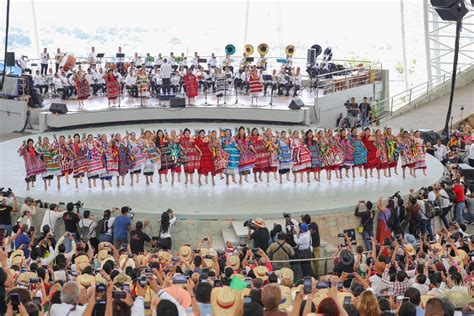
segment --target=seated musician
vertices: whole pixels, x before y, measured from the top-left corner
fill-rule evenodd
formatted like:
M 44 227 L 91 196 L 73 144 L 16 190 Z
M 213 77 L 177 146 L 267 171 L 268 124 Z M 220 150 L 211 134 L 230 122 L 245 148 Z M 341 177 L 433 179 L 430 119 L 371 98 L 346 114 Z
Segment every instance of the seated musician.
M 40 92 L 40 94 L 46 94 L 48 91 L 48 85 L 44 82 L 43 78 L 40 74 L 40 70 L 36 70 L 35 74 L 33 77 L 33 81 L 34 87 L 38 89 Z
M 115 59 L 118 70 L 120 73 L 124 73 L 125 70 L 123 66 L 124 61 L 124 57 L 116 57 Z M 119 51 L 115 54 L 123 54 L 122 49 L 119 45 L 118 50 Z
M 171 87 L 173 94 L 180 92 L 180 84 L 181 78 L 178 71 L 175 71 L 172 76 L 171 79 Z
M 148 68 L 153 68 L 154 58 L 154 57 L 149 54 L 151 53 L 147 53 L 145 59 L 145 67 Z
M 292 58 L 288 55 L 286 55 L 287 63 L 286 61 L 286 65 L 285 63 L 284 66 L 286 70 L 287 74 L 291 76 L 292 72 Z
M 61 92 L 62 94 L 61 98 L 64 100 L 69 98 L 70 96 L 70 91 L 69 86 L 65 80 L 58 74 L 60 73 L 55 73 L 54 76 L 53 80 L 53 84 L 55 88 L 55 90 Z
M 216 57 L 214 53 L 211 53 L 211 57 L 209 58 L 208 63 L 209 68 L 217 67 L 217 61 Z
M 171 66 L 174 72 L 178 67 L 178 66 L 176 62 L 175 57 L 173 52 L 170 52 L 170 56 L 168 61 Z
M 226 71 L 227 71 L 228 68 L 232 74 L 233 70 L 232 61 L 233 61 L 231 55 L 227 55 L 227 53 L 224 61 L 223 64 L 223 70 Z M 224 68 L 225 66 L 225 70 Z
M 287 90 L 286 91 L 286 96 L 289 96 L 289 90 L 291 87 L 291 83 L 289 79 L 289 77 L 286 73 L 286 68 L 284 67 L 282 67 L 278 78 L 279 79 L 278 84 L 278 95 L 281 96 L 283 95 L 283 89 Z
M 133 70 L 131 68 L 125 80 L 126 87 L 132 97 L 138 97 L 138 88 L 136 82 L 137 79 L 135 74 Z
M 302 77 L 300 69 L 300 67 L 298 67 L 297 66 L 296 71 L 293 81 L 293 85 L 294 91 L 293 95 L 294 97 L 297 96 L 299 90 L 301 90 L 302 81 Z
M 152 77 L 151 82 L 151 86 L 152 90 L 156 95 L 160 95 L 161 90 L 162 86 L 162 81 L 160 71 L 156 64 L 153 69 L 151 75 Z
M 180 72 L 184 70 L 184 66 L 188 65 L 187 64 L 187 59 L 184 54 L 185 53 L 181 53 L 180 59 L 178 63 L 178 69 Z
M 199 87 L 199 89 L 203 91 L 207 91 L 207 79 L 208 75 L 207 74 L 202 66 L 199 66 L 198 71 L 195 75 L 196 75 L 198 81 Z
M 264 81 L 264 96 L 266 96 L 268 86 L 271 86 L 271 95 L 277 89 L 278 79 L 278 77 L 276 69 L 273 69 L 271 77 L 273 78 L 269 81 Z
M 267 67 L 267 58 L 264 56 L 260 56 L 257 62 L 257 66 L 258 66 L 257 68 L 263 71 L 265 71 Z
M 215 78 L 216 70 L 217 66 L 212 66 L 208 64 L 209 69 L 207 70 L 207 74 L 208 74 L 206 79 L 207 81 L 207 88 L 212 87 L 212 92 L 215 93 Z
M 199 58 L 200 58 L 197 51 L 196 53 L 195 51 L 194 56 L 192 61 L 192 65 L 196 68 L 194 69 L 198 69 L 199 65 Z
M 240 77 L 241 81 L 241 85 L 240 87 L 241 93 L 245 87 L 245 92 L 248 93 L 249 91 L 249 74 L 250 72 L 248 68 L 246 67 L 242 73 Z
M 158 53 L 158 55 L 155 65 L 158 66 L 159 69 L 163 63 L 163 58 L 161 53 Z
M 104 77 L 103 69 L 99 67 L 99 71 L 94 73 L 94 81 L 95 85 L 93 87 L 93 95 L 97 95 L 98 90 L 102 90 L 102 94 L 106 94 L 105 80 Z
M 143 61 L 142 59 L 137 52 L 135 52 L 134 57 L 132 60 L 133 64 L 134 62 L 135 67 L 138 67 L 143 65 Z
M 91 47 L 91 51 L 88 53 L 87 58 L 90 64 L 91 65 L 95 65 L 97 61 L 97 55 L 95 51 L 95 47 Z

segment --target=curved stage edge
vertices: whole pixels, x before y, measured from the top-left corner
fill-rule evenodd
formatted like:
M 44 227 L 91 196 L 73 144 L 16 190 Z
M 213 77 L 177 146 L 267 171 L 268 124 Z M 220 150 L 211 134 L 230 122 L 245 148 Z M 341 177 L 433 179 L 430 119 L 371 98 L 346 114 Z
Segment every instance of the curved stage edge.
M 307 213 L 314 215 L 332 214 L 353 209 L 359 200 L 370 200 L 375 202 L 381 195 L 384 199 L 398 191 L 407 196 L 411 188 L 417 189 L 423 186 L 427 186 L 439 181 L 443 174 L 443 166 L 437 159 L 429 155 L 427 157 L 427 176 L 423 176 L 421 171 L 417 171 L 417 177 L 402 178 L 400 165 L 398 169 L 399 175 L 380 179 L 372 178 L 366 179 L 358 177 L 354 179 L 333 180 L 329 182 L 325 179 L 318 183 L 313 180 L 310 184 L 290 181 L 284 181 L 281 185 L 271 176 L 270 183 L 262 182 L 255 184 L 251 174 L 248 183 L 225 185 L 225 181 L 216 176 L 216 186 L 206 185 L 198 187 L 196 174 L 194 186 L 176 183 L 174 187 L 165 182 L 159 186 L 156 173 L 153 184 L 146 186 L 144 177 L 140 178 L 140 183 L 130 187 L 128 176 L 124 187 L 107 187 L 104 191 L 100 187 L 100 181 L 96 188 L 88 189 L 86 178 L 80 186 L 79 190 L 75 191 L 72 176 L 68 187 L 63 178 L 61 191 L 57 191 L 54 180 L 50 189 L 45 192 L 41 178 L 36 182 L 36 187 L 27 191 L 24 182 L 24 162 L 16 153 L 23 140 L 29 137 L 23 137 L 0 143 L 0 148 L 3 157 L 0 166 L 0 187 L 11 187 L 19 198 L 28 196 L 48 202 L 71 201 L 81 200 L 84 204 L 84 208 L 99 211 L 116 206 L 128 205 L 138 214 L 148 217 L 154 216 L 169 208 L 174 209 L 181 219 L 218 220 L 248 219 L 257 217 L 268 218 L 279 218 L 283 212 L 290 212 L 295 215 Z M 185 124 L 160 124 L 159 128 L 180 129 L 185 127 L 200 128 L 219 128 L 208 124 L 196 123 L 191 126 Z M 92 128 L 76 132 L 89 132 L 94 134 L 100 131 L 108 133 L 119 131 L 124 132 L 125 127 L 109 127 L 100 129 Z M 156 125 L 136 125 L 136 130 L 142 128 L 157 129 Z M 41 136 L 52 137 L 54 133 L 45 133 Z M 133 126 L 126 126 L 129 131 L 135 130 Z M 320 179 L 326 178 L 324 171 Z M 72 133 L 77 131 L 69 131 L 64 134 Z M 183 174 L 181 180 L 185 180 Z

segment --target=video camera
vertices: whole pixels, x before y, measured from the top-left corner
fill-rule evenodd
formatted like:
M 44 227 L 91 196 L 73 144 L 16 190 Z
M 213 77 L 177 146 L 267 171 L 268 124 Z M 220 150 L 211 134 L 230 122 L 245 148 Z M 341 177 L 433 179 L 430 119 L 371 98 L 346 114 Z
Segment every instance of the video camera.
M 11 188 L 8 188 L 6 191 L 4 187 L 2 187 L 1 189 L 0 187 L 0 192 L 3 197 L 7 198 L 11 197 L 13 193 Z
M 254 224 L 250 218 L 249 220 L 247 220 L 243 223 L 243 227 L 247 227 L 253 230 L 256 230 L 258 228 L 255 224 L 255 222 Z
M 391 199 L 395 199 L 395 198 L 399 199 L 403 199 L 402 198 L 400 194 L 400 191 L 398 191 L 394 193 L 390 198 Z
M 81 210 L 79 209 L 83 207 L 83 203 L 79 200 L 75 203 L 74 204 L 75 208 L 76 207 L 77 212 L 78 212 Z

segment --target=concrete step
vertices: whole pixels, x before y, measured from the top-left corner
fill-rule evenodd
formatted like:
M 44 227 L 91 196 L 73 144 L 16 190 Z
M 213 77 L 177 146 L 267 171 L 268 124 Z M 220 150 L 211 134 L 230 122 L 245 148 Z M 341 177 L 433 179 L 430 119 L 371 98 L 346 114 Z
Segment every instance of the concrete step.
M 234 229 L 232 228 L 223 228 L 222 231 L 222 235 L 224 243 L 227 241 L 231 241 L 234 245 L 238 246 L 239 244 L 239 238 L 236 234 Z
M 239 237 L 246 237 L 248 234 L 248 228 L 243 226 L 244 221 L 235 220 L 230 224 L 232 224 L 232 228 L 235 233 L 236 236 Z
M 212 236 L 212 244 L 213 248 L 217 250 L 218 249 L 224 249 L 225 244 L 225 240 L 223 239 L 221 235 L 214 235 L 216 236 Z

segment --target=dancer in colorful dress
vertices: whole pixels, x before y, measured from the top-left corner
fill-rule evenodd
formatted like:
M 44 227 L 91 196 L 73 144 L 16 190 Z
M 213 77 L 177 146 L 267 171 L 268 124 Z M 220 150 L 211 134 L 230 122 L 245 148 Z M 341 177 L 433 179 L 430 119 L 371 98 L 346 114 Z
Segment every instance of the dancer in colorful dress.
M 168 137 L 162 130 L 158 130 L 155 137 L 155 145 L 160 154 L 161 165 L 159 171 L 158 170 L 159 176 L 159 183 L 162 184 L 162 174 L 165 178 L 165 182 L 168 182 L 168 171 L 173 169 L 173 162 L 170 145 Z
M 229 155 L 225 151 L 221 143 L 216 130 L 213 130 L 211 133 L 210 145 L 213 156 L 214 162 L 214 169 L 213 176 L 219 174 L 222 180 L 224 178 L 222 174 L 227 167 L 229 162 Z
M 161 170 L 162 166 L 160 157 L 161 155 L 161 151 L 158 146 L 155 146 L 155 142 L 152 135 L 151 131 L 145 131 L 143 135 L 143 147 L 146 158 L 143 169 L 143 173 L 145 176 L 147 186 L 152 183 L 153 183 L 153 179 L 154 173 L 156 169 Z M 164 134 L 160 129 L 157 134 Z M 168 151 L 168 157 L 169 155 L 169 148 L 167 145 Z M 160 175 L 160 185 L 161 183 L 161 173 Z M 166 180 L 167 182 L 167 174 L 165 174 Z
M 210 137 L 206 135 L 205 131 L 202 128 L 199 133 L 194 142 L 200 153 L 199 166 L 197 170 L 198 172 L 198 183 L 201 187 L 202 184 L 201 177 L 203 174 L 205 176 L 205 180 L 206 186 L 208 183 L 208 175 L 211 174 L 212 185 L 215 186 L 214 173 L 215 170 L 213 154 L 211 150 L 210 143 Z
M 277 172 L 279 167 L 277 138 L 274 136 L 271 129 L 267 128 L 264 133 L 263 138 L 266 148 L 269 153 L 269 166 L 264 168 L 263 170 L 266 174 L 267 180 L 268 184 L 270 180 L 270 173 L 273 173 L 275 180 L 278 180 Z
M 107 73 L 104 77 L 106 84 L 108 103 L 109 108 L 111 105 L 111 100 L 114 106 L 115 104 L 116 99 L 120 96 L 121 89 L 120 84 L 114 74 L 112 69 L 109 69 Z
M 251 135 L 249 136 L 249 140 L 256 153 L 256 163 L 253 169 L 254 177 L 254 182 L 257 184 L 258 180 L 262 181 L 262 175 L 263 171 L 270 167 L 270 153 L 267 148 L 266 143 L 263 137 L 259 135 L 258 129 L 254 127 L 251 131 Z
M 42 160 L 45 164 L 45 171 L 43 174 L 44 186 L 46 191 L 51 185 L 51 181 L 55 176 L 57 179 L 58 191 L 60 188 L 60 178 L 62 174 L 61 165 L 59 160 L 59 156 L 58 152 L 50 142 L 48 137 L 43 138 L 39 137 L 37 150 L 41 155 Z
M 342 179 L 342 169 L 344 162 L 344 156 L 345 154 L 342 147 L 340 145 L 338 137 L 334 133 L 333 129 L 328 129 L 326 137 L 327 142 L 329 146 L 329 161 L 325 171 L 329 172 L 329 179 L 331 179 L 331 173 L 333 169 L 335 172 L 336 178 Z
M 194 104 L 194 100 L 197 95 L 198 95 L 199 89 L 198 81 L 196 77 L 193 73 L 193 67 L 190 67 L 187 71 L 186 75 L 183 77 L 185 85 L 186 93 L 187 98 L 188 96 L 188 100 L 189 104 Z
M 88 184 L 91 189 L 91 182 L 93 182 L 93 186 L 96 187 L 96 180 L 99 176 L 105 172 L 105 168 L 102 160 L 101 151 L 100 153 L 101 148 L 100 143 L 94 138 L 92 134 L 88 134 L 85 145 L 87 146 L 88 158 L 87 170 Z
M 260 75 L 259 77 L 258 71 L 255 65 L 253 66 L 249 76 L 249 85 L 251 100 L 251 105 L 254 105 L 254 99 L 255 101 L 255 105 L 257 105 L 258 101 L 258 96 L 260 96 L 263 91 L 263 86 L 260 80 Z
M 102 189 L 105 189 L 105 181 L 108 181 L 110 187 L 112 187 L 112 178 L 117 176 L 117 186 L 118 184 L 118 175 L 119 177 L 118 168 L 118 157 L 114 148 L 114 144 L 113 140 L 109 141 L 108 142 L 106 134 L 102 134 L 100 144 L 101 142 L 101 154 L 102 162 L 105 168 L 104 172 L 98 176 L 101 178 Z
M 377 149 L 377 156 L 379 161 L 379 165 L 377 167 L 377 178 L 380 179 L 380 170 L 383 170 L 384 176 L 385 177 L 387 177 L 387 169 L 389 164 L 386 145 L 386 141 L 381 129 L 377 129 L 375 133 L 374 140 L 374 144 Z
M 361 137 L 357 132 L 357 127 L 356 129 L 355 127 L 351 129 L 351 134 L 349 137 L 349 142 L 352 147 L 354 150 L 354 160 L 353 175 L 355 174 L 354 169 L 357 168 L 359 169 L 359 174 L 361 178 L 363 175 L 362 171 L 364 167 L 367 162 L 367 150 L 363 143 L 361 139 Z
M 74 153 L 73 176 L 75 183 L 75 188 L 77 191 L 79 182 L 82 183 L 83 178 L 87 170 L 88 160 L 88 152 L 87 147 L 85 143 L 81 141 L 80 135 L 77 133 L 73 135 L 73 143 L 70 145 L 72 150 Z
M 171 153 L 171 159 L 173 163 L 171 171 L 171 185 L 174 185 L 174 175 L 177 174 L 178 183 L 180 183 L 180 179 L 182 167 L 182 162 L 179 143 L 179 138 L 178 138 L 175 130 L 171 130 L 169 140 L 169 145 Z
M 355 161 L 354 154 L 355 150 L 350 141 L 346 130 L 342 129 L 339 133 L 338 137 L 339 145 L 342 150 L 344 154 L 344 160 L 342 166 L 345 169 L 346 173 L 346 177 L 349 178 L 349 170 L 353 171 L 352 172 L 352 178 L 355 178 Z M 341 173 L 341 177 L 342 179 L 342 175 Z
M 239 151 L 239 184 L 242 184 L 243 177 L 245 180 L 245 182 L 249 182 L 247 177 L 251 170 L 255 167 L 256 159 L 256 153 L 253 147 L 247 139 L 245 132 L 245 129 L 242 125 L 238 130 L 237 134 L 235 138 L 236 145 Z
M 278 151 L 279 167 L 278 172 L 279 170 L 279 177 L 280 185 L 282 182 L 282 178 L 285 173 L 287 176 L 287 181 L 291 181 L 290 180 L 289 174 L 292 167 L 293 162 L 292 157 L 290 145 L 290 141 L 287 137 L 286 131 L 281 131 L 278 142 Z
M 136 137 L 136 132 L 132 132 L 126 135 L 125 139 L 126 138 L 131 158 L 130 177 L 132 187 L 134 184 L 134 174 L 136 177 L 136 183 L 139 184 L 139 177 L 141 173 L 143 164 L 146 162 L 147 158 L 143 148 L 143 140 Z
M 82 108 L 84 105 L 84 100 L 88 99 L 90 95 L 90 87 L 89 83 L 84 76 L 82 72 L 83 71 L 78 70 L 74 75 L 74 80 L 77 97 L 79 104 L 79 108 Z
M 185 176 L 185 180 L 184 185 L 188 184 L 188 178 L 191 185 L 193 184 L 193 175 L 196 169 L 198 169 L 199 165 L 200 154 L 199 150 L 195 144 L 193 139 L 190 134 L 190 131 L 187 127 L 182 134 L 179 139 L 179 144 L 183 161 L 183 167 Z
M 367 150 L 367 162 L 364 167 L 365 171 L 365 177 L 367 180 L 368 176 L 368 171 L 370 171 L 370 177 L 373 177 L 373 170 L 377 168 L 380 164 L 380 160 L 378 156 L 377 155 L 377 149 L 374 144 L 374 138 L 371 132 L 370 128 L 366 128 L 363 133 L 361 139 L 364 145 Z
M 417 130 L 414 134 L 413 141 L 414 141 L 415 157 L 414 173 L 415 173 L 417 169 L 421 169 L 423 171 L 423 175 L 427 177 L 426 170 L 426 146 L 425 146 L 423 138 L 421 138 L 421 132 Z
M 398 175 L 397 169 L 399 154 L 399 147 L 397 139 L 392 133 L 392 129 L 390 127 L 385 130 L 385 137 L 387 150 L 388 162 L 388 172 L 389 178 L 391 175 L 391 169 L 393 168 L 395 175 Z
M 414 169 L 416 160 L 413 149 L 414 145 L 412 138 L 408 132 L 404 130 L 400 136 L 399 142 L 401 159 L 402 169 L 402 174 L 404 179 L 406 175 L 405 172 L 406 168 L 410 168 L 410 175 L 416 177 Z
M 307 148 L 304 141 L 300 138 L 298 130 L 294 130 L 290 139 L 290 146 L 292 154 L 292 158 L 293 162 L 292 167 L 292 171 L 294 175 L 294 183 L 298 182 L 297 181 L 297 174 L 301 175 L 300 181 L 303 182 L 303 175 L 306 171 L 307 175 L 307 182 L 310 183 L 311 161 L 311 153 Z
M 58 152 L 61 166 L 62 176 L 64 176 L 66 180 L 66 184 L 69 185 L 69 175 L 73 173 L 74 163 L 74 153 L 70 145 L 71 140 L 66 142 L 65 136 L 61 135 L 58 140 L 54 135 L 55 140 L 53 145 Z M 57 186 L 60 187 L 60 182 Z
M 310 152 L 311 158 L 311 172 L 313 172 L 314 178 L 317 182 L 320 182 L 320 172 L 323 166 L 323 159 L 321 151 L 319 142 L 314 136 L 313 131 L 309 129 L 306 131 L 304 140 L 307 147 Z
M 126 139 L 121 137 L 121 133 L 117 133 L 114 135 L 113 146 L 114 153 L 118 158 L 118 167 L 117 186 L 125 186 L 125 177 L 129 172 L 131 168 L 132 163 L 132 159 Z
M 238 149 L 235 141 L 230 129 L 226 129 L 224 133 L 225 133 L 223 137 L 221 137 L 221 143 L 225 151 L 229 157 L 227 168 L 223 171 L 226 176 L 226 185 L 229 185 L 229 176 L 232 176 L 232 181 L 235 185 L 236 181 L 235 175 L 239 173 L 239 169 L 240 153 Z
M 45 165 L 41 158 L 41 154 L 36 150 L 34 145 L 34 141 L 30 138 L 25 142 L 23 144 L 18 151 L 19 154 L 24 160 L 26 175 L 25 179 L 26 185 L 26 189 L 29 190 L 30 186 L 34 187 L 36 179 L 36 175 L 39 175 L 45 172 Z

